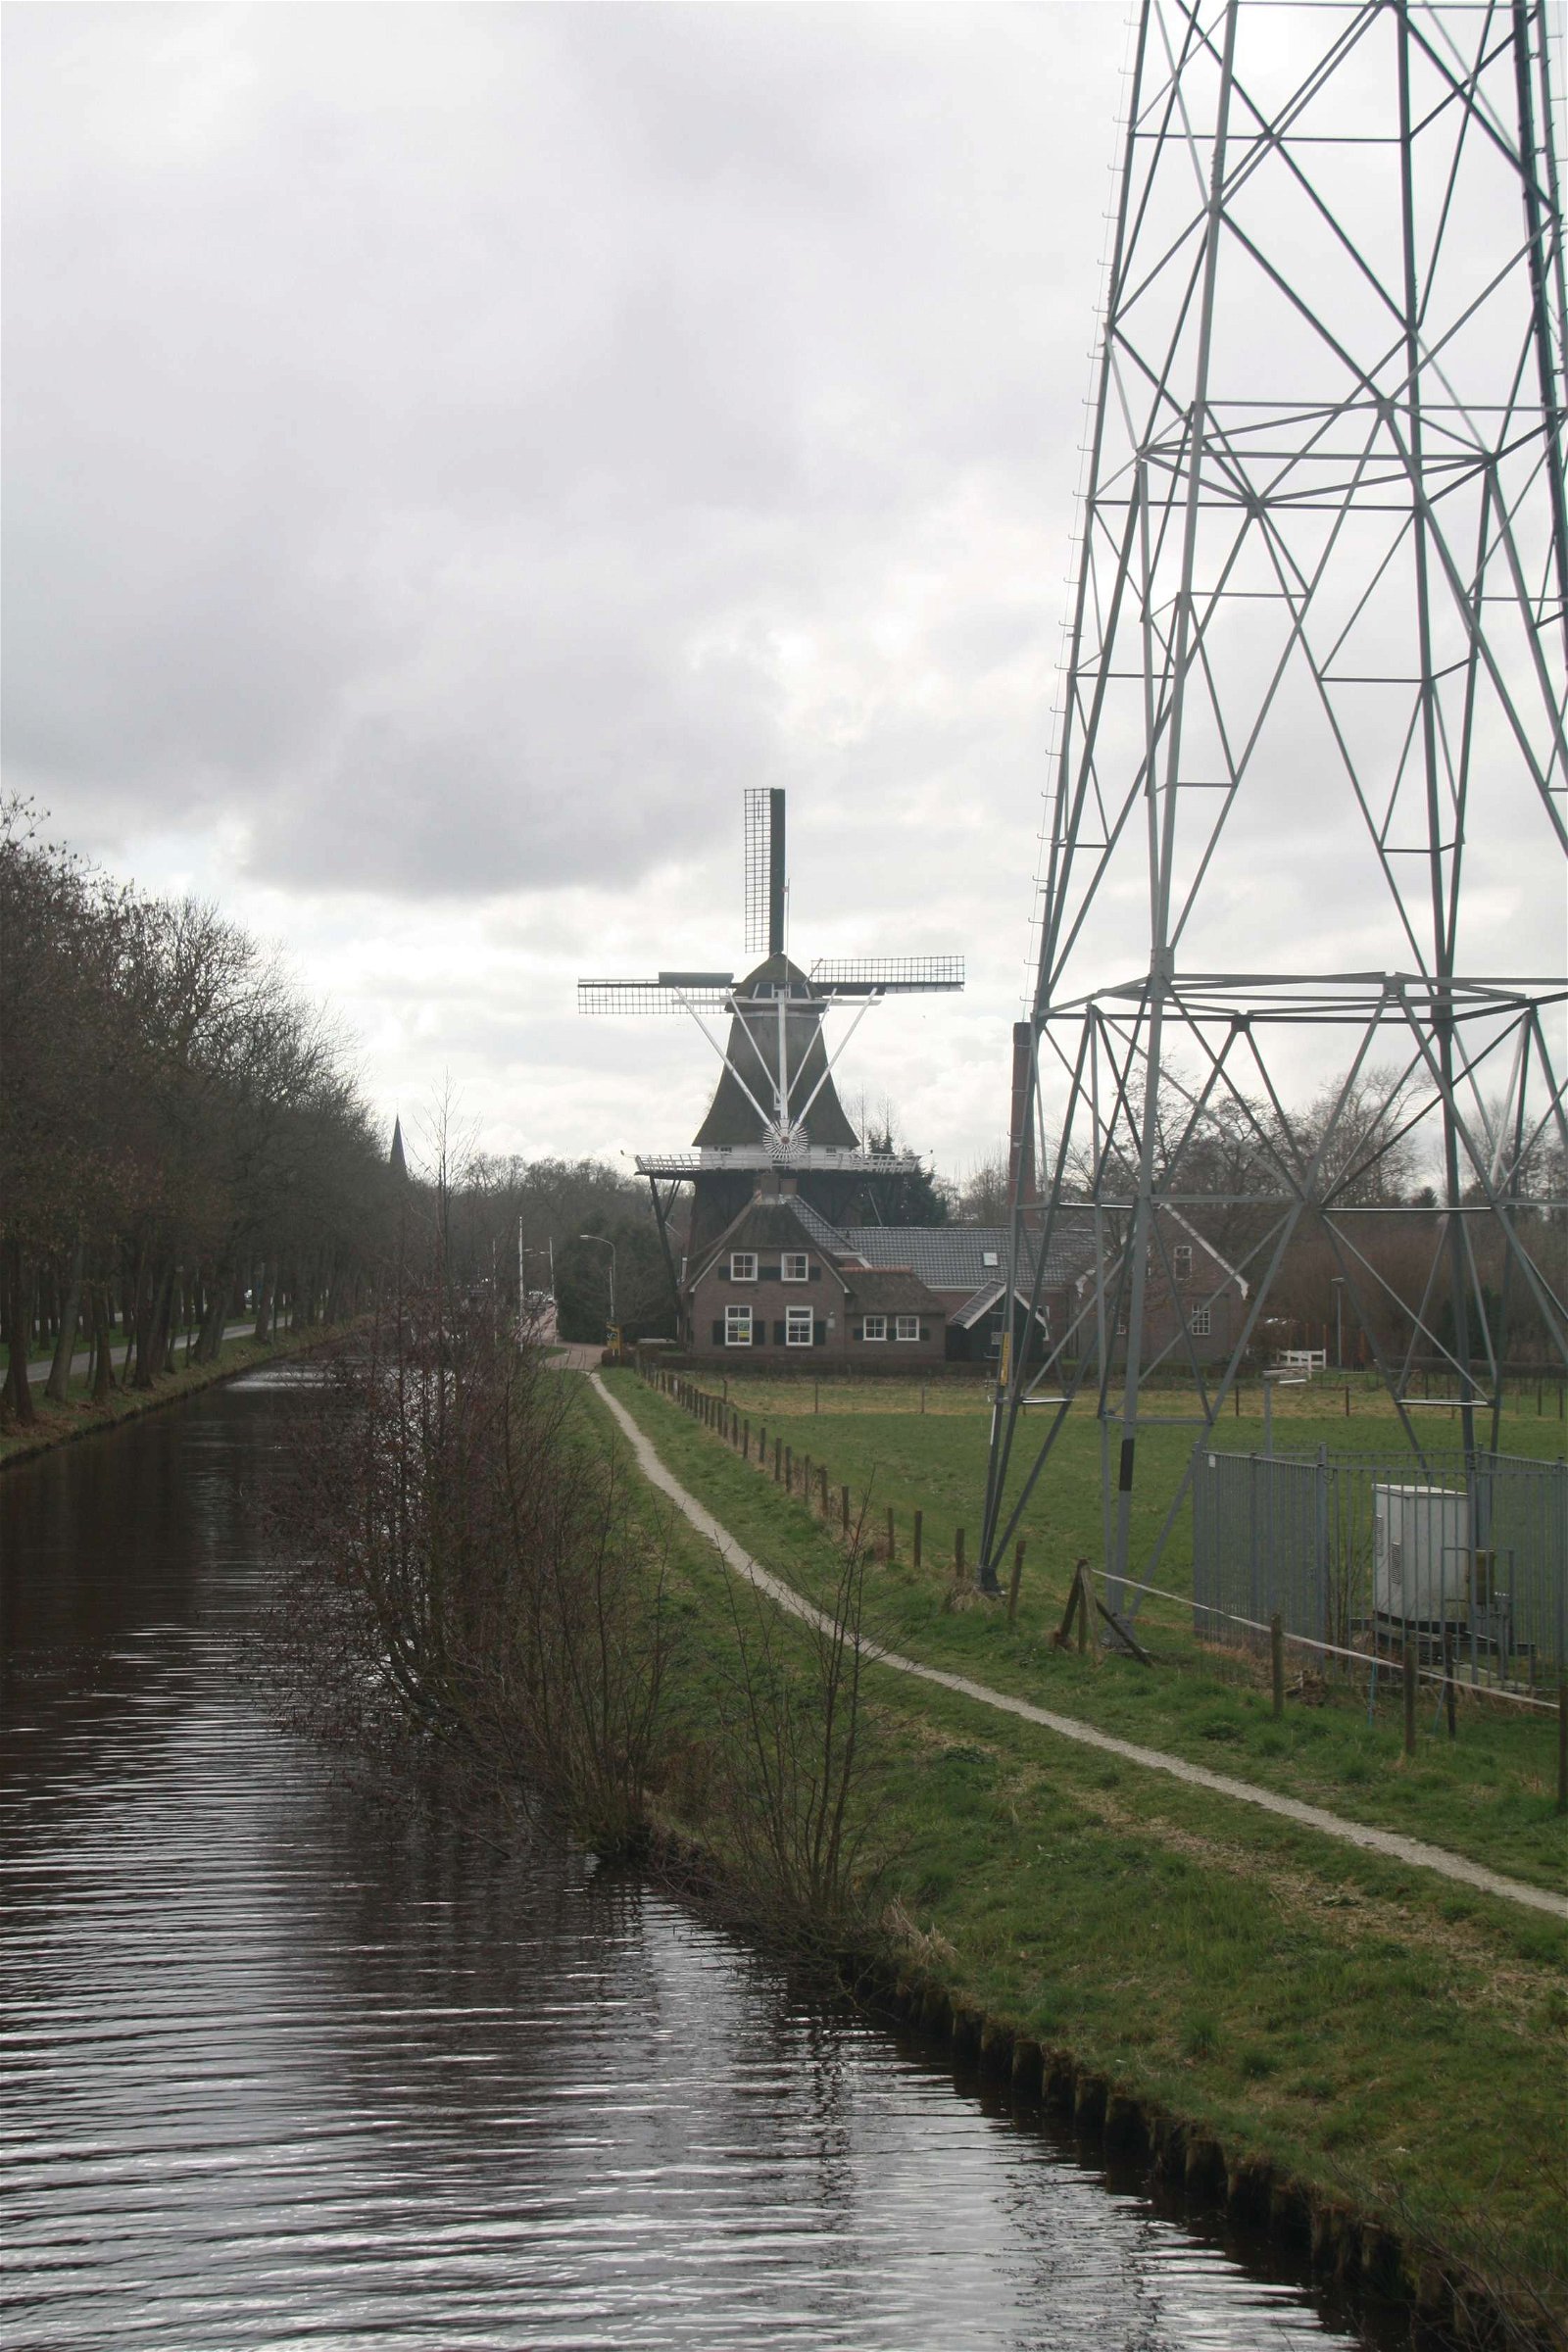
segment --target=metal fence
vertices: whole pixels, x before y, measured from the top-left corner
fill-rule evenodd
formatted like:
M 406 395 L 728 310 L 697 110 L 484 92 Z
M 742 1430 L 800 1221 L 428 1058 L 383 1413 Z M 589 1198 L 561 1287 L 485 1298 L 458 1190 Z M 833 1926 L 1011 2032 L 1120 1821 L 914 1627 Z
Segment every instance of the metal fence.
M 1286 1635 L 1337 1650 L 1376 1651 L 1412 1642 L 1422 1657 L 1450 1656 L 1471 1681 L 1524 1685 L 1555 1680 L 1568 1664 L 1568 1465 L 1510 1455 L 1429 1451 L 1424 1458 L 1316 1453 L 1235 1454 L 1204 1447 L 1198 1453 L 1194 1481 L 1194 1630 L 1203 1640 L 1240 1644 L 1255 1641 L 1277 1612 Z

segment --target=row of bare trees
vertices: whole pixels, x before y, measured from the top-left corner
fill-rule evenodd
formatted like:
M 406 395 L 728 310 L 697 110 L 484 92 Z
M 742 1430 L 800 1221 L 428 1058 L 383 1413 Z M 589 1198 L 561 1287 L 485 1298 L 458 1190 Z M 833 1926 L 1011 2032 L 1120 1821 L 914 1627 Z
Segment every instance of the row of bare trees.
M 693 1835 L 706 1856 L 703 1875 L 728 1911 L 803 1957 L 830 1960 L 869 1939 L 880 1861 L 871 1789 L 879 1755 L 863 1698 L 865 1547 L 856 1534 L 830 1606 L 804 1628 L 781 1621 L 774 1602 L 729 1577 L 715 1558 L 695 1561 L 575 1374 L 555 1369 L 498 1294 L 456 1277 L 442 1217 L 412 1214 L 402 1226 L 390 1275 L 370 1312 L 318 1355 L 317 1381 L 299 1397 L 276 1516 L 281 1591 L 266 1646 L 295 1721 L 318 1736 L 394 1765 L 414 1741 L 452 1770 L 451 1788 L 491 1821 L 547 1810 L 601 1855 L 639 1854 L 658 1831 L 677 1867 Z M 701 1605 L 692 1576 L 722 1587 L 728 1606 Z M 451 1169 L 439 1162 L 432 1193 L 439 1203 Z
M 28 1358 L 52 1347 L 47 1394 L 64 1400 L 77 1346 L 90 1347 L 92 1392 L 102 1399 L 114 1379 L 113 1326 L 126 1337 L 121 1379 L 144 1389 L 172 1365 L 177 1333 L 196 1361 L 216 1355 L 227 1318 L 248 1306 L 264 1339 L 282 1316 L 302 1325 L 340 1318 L 360 1302 L 373 1274 L 377 1236 L 392 1208 L 384 1157 L 339 1041 L 268 952 L 207 903 L 152 897 L 118 883 L 39 833 L 33 811 L 15 801 L 0 811 L 0 1316 L 9 1351 L 4 1409 L 21 1424 L 34 1417 Z

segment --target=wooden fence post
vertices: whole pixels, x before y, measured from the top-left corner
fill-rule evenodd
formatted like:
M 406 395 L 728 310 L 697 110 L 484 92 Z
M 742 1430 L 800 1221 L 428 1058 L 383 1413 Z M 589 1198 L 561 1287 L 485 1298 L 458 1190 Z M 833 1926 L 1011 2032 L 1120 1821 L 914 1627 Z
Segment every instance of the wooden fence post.
M 749 1417 L 743 1420 L 741 1447 L 744 1461 L 750 1461 L 750 1445 L 751 1437 Z
M 1282 1720 L 1285 1712 L 1284 1659 L 1283 1626 L 1281 1614 L 1276 1610 L 1271 1619 L 1270 1626 L 1272 1711 L 1275 1720 Z
M 791 1446 L 785 1445 L 783 1455 L 783 1481 L 787 1493 L 793 1494 L 793 1453 Z
M 1015 1622 L 1025 1549 L 1024 1539 L 1019 1539 L 1016 1544 L 1009 1586 L 1007 1607 L 1007 1621 L 1010 1628 Z
M 912 1564 L 916 1572 L 921 1568 L 922 1561 L 923 1512 L 918 1507 L 913 1514 L 912 1543 Z
M 1415 1753 L 1416 1737 L 1417 1660 L 1414 1642 L 1407 1635 L 1403 1645 L 1402 1662 L 1403 1693 L 1403 1753 L 1408 1756 Z
M 783 1451 L 782 1441 L 775 1437 L 773 1448 L 773 1475 L 774 1483 L 781 1483 L 782 1477 Z

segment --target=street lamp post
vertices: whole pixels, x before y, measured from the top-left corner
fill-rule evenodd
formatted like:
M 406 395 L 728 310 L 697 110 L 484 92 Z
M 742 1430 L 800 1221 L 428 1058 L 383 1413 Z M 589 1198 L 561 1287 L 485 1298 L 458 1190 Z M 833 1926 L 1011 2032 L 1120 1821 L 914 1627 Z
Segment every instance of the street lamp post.
M 1340 1276 L 1331 1278 L 1335 1294 L 1336 1347 L 1336 1367 L 1340 1372 L 1344 1370 L 1343 1343 L 1343 1298 L 1345 1278 Z
M 616 1322 L 614 1290 L 615 1245 L 605 1237 L 583 1233 L 578 1238 L 589 1243 L 607 1248 L 610 1251 L 609 1280 L 610 1322 L 612 1328 Z

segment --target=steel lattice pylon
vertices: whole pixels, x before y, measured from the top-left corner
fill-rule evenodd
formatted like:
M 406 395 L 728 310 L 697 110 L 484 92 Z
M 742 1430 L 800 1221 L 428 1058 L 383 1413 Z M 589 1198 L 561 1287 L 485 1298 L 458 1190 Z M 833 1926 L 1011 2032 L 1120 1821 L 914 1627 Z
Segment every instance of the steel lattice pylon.
M 1560 911 L 1568 835 L 1568 517 L 1564 495 L 1565 275 L 1547 44 L 1560 30 L 1538 0 L 1466 6 L 1393 0 L 1144 0 L 1133 65 L 1046 852 L 1025 1133 L 1013 1206 L 1014 1276 L 1034 1326 L 1054 1233 L 1093 1214 L 1095 1252 L 1036 1363 L 1005 1355 L 994 1412 L 980 1573 L 990 1583 L 1074 1399 L 1099 1390 L 1106 1564 L 1115 1599 L 1137 1606 L 1129 1539 L 1139 1433 L 1155 1365 L 1184 1366 L 1200 1441 L 1224 1403 L 1303 1217 L 1327 1238 L 1353 1312 L 1387 1280 L 1356 1235 L 1380 1159 L 1412 1137 L 1432 1137 L 1436 1196 L 1409 1348 L 1440 1349 L 1458 1370 L 1467 1451 L 1478 1412 L 1500 1407 L 1498 1314 L 1476 1273 L 1479 1219 L 1567 1359 L 1568 1311 L 1526 1237 L 1520 1186 L 1568 1144 L 1561 1066 Z M 1237 1234 L 1234 1344 L 1211 1365 L 1200 1360 L 1174 1261 L 1185 1235 Z M 1259 929 L 1252 885 L 1283 845 L 1300 883 L 1286 953 Z M 1315 1050 L 1339 1074 L 1308 1133 L 1286 1109 L 1286 1094 Z M 1400 1362 L 1382 1363 L 1414 1445 Z

